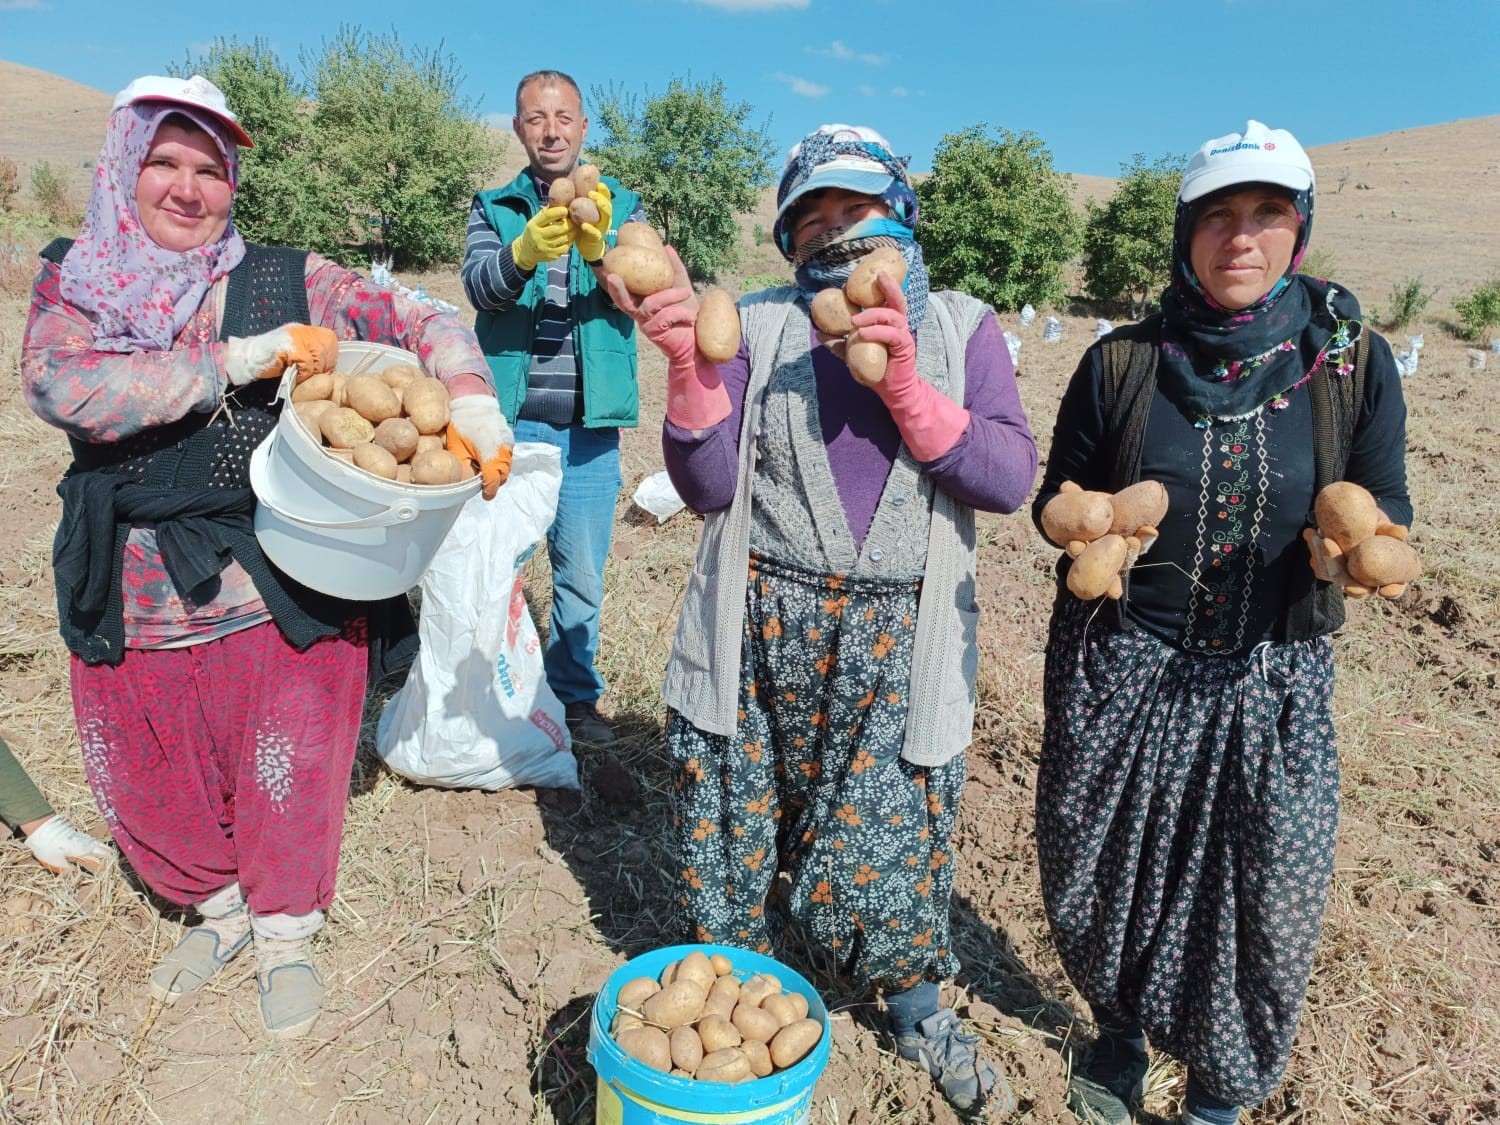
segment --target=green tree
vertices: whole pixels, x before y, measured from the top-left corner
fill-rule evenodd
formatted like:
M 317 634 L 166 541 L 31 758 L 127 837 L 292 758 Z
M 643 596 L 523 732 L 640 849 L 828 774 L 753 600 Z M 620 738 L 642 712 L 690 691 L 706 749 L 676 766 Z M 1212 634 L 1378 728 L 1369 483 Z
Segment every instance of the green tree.
M 1148 165 L 1139 153 L 1123 167 L 1121 180 L 1111 198 L 1102 206 L 1091 200 L 1087 202 L 1083 252 L 1085 292 L 1093 299 L 1105 302 L 1127 302 L 1131 317 L 1139 317 L 1170 280 L 1172 239 L 1178 188 L 1185 161 L 1179 156 L 1165 156 Z
M 255 145 L 240 151 L 240 178 L 234 206 L 235 225 L 248 238 L 266 244 L 290 244 L 327 253 L 336 251 L 348 227 L 347 212 L 321 201 L 321 185 L 311 159 L 311 108 L 295 78 L 283 65 L 267 41 L 259 38 L 243 43 L 234 38 L 217 38 L 201 56 L 188 56 L 182 67 L 169 68 L 180 77 L 200 73 L 218 86 Z
M 311 76 L 313 162 L 318 171 L 320 199 L 353 219 L 347 249 L 389 257 L 398 268 L 458 259 L 461 253 L 470 198 L 496 168 L 503 150 L 459 91 L 463 77 L 452 55 L 404 46 L 395 32 L 378 36 L 345 26 L 318 54 L 302 53 L 302 67 Z
M 81 220 L 81 215 L 73 200 L 70 186 L 65 174 L 55 169 L 46 161 L 42 161 L 33 166 L 30 182 L 30 191 L 40 213 L 51 223 L 67 226 L 76 226 Z
M 989 137 L 983 124 L 943 137 L 935 154 L 932 173 L 916 189 L 922 210 L 918 233 L 934 286 L 963 290 L 1001 309 L 1015 309 L 1026 303 L 1041 304 L 1063 295 L 1063 267 L 1078 250 L 1079 224 L 1070 204 L 1071 177 L 1054 170 L 1050 153 L 1036 135 L 998 130 L 998 138 Z
M 736 263 L 737 216 L 751 211 L 758 204 L 760 189 L 772 182 L 774 147 L 768 135 L 769 119 L 756 128 L 747 124 L 752 108 L 747 102 L 730 104 L 718 78 L 697 85 L 690 79 L 672 79 L 665 94 L 640 100 L 611 88 L 594 87 L 593 142 L 587 146 L 589 155 L 603 171 L 642 195 L 647 217 L 678 252 L 692 277 L 706 281 Z

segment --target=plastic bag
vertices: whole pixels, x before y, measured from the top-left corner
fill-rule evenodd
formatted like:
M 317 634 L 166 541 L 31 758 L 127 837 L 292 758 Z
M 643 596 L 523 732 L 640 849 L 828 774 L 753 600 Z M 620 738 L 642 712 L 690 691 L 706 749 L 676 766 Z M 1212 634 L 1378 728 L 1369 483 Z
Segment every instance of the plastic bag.
M 1003 334 L 1013 368 L 1017 367 L 1022 344 L 1021 338 L 1006 329 Z
M 633 502 L 656 518 L 659 524 L 684 509 L 685 505 L 671 481 L 668 473 L 664 470 L 642 480 L 633 495 Z
M 450 787 L 496 789 L 519 785 L 578 789 L 579 781 L 563 706 L 546 683 L 539 640 L 524 598 L 521 570 L 554 519 L 562 472 L 558 448 L 542 443 L 517 443 L 509 478 L 492 502 L 476 496 L 465 505 L 421 582 L 420 651 L 404 685 L 388 702 L 376 727 L 375 750 L 392 770 L 419 783 Z
M 1043 337 L 1043 343 L 1055 343 L 1060 341 L 1062 337 L 1062 323 L 1055 317 L 1050 316 L 1045 319 Z
M 1035 310 L 1030 303 L 1025 303 L 1020 311 L 1019 317 L 1019 321 L 1022 326 L 1028 326 L 1034 321 L 1036 314 Z

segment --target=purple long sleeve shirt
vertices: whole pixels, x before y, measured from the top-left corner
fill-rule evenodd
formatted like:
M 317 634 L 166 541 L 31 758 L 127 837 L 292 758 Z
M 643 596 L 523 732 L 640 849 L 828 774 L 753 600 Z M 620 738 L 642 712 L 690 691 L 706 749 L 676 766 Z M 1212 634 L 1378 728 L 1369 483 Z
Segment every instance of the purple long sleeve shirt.
M 937 486 L 962 503 L 978 510 L 1009 513 L 1024 504 L 1035 480 L 1038 464 L 1036 445 L 1020 400 L 1013 365 L 995 314 L 987 312 L 966 345 L 964 406 L 970 411 L 970 422 L 951 450 L 922 467 Z M 844 363 L 814 340 L 813 359 L 822 434 L 848 525 L 857 547 L 862 546 L 903 439 L 887 408 L 875 392 L 855 381 Z M 737 356 L 718 368 L 731 402 L 731 413 L 723 422 L 697 433 L 664 421 L 663 448 L 666 467 L 676 489 L 689 508 L 702 514 L 728 507 L 736 491 L 739 460 L 738 442 L 751 362 L 744 344 Z

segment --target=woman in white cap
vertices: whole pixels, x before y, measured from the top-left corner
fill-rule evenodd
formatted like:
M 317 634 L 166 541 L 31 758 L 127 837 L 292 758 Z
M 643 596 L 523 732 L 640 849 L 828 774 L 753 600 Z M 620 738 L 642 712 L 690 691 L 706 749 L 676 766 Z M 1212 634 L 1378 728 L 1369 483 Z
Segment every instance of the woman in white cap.
M 1128 570 L 1120 600 L 1081 601 L 1060 582 L 1046 651 L 1044 740 L 1036 797 L 1036 831 L 1045 907 L 1065 969 L 1092 1009 L 1101 1034 L 1072 1072 L 1072 1106 L 1088 1120 L 1125 1124 L 1142 1095 L 1148 1044 L 1187 1064 L 1185 1124 L 1225 1125 L 1273 1092 L 1284 1072 L 1306 992 L 1333 865 L 1339 777 L 1332 718 L 1333 650 L 1328 635 L 1343 622 L 1343 575 L 1316 576 L 1304 540 L 1316 492 L 1336 479 L 1367 487 L 1393 525 L 1411 522 L 1404 463 L 1405 410 L 1391 348 L 1365 326 L 1355 297 L 1336 285 L 1298 273 L 1311 230 L 1315 175 L 1292 134 L 1251 121 L 1243 132 L 1209 140 L 1190 161 L 1178 194 L 1171 281 L 1159 314 L 1114 332 L 1085 353 L 1060 406 L 1035 518 L 1068 482 L 1108 493 L 1147 479 L 1164 485 L 1169 507 L 1149 556 Z
M 1002 1113 L 1014 1103 L 1005 1081 L 939 994 L 939 984 L 957 971 L 947 920 L 953 875 L 952 833 L 964 785 L 977 667 L 974 510 L 1014 512 L 1030 493 L 1038 458 L 994 311 L 960 292 L 930 292 L 915 227 L 918 206 L 903 162 L 873 129 L 829 124 L 793 147 L 780 182 L 774 236 L 797 281 L 742 301 L 743 346 L 735 359 L 717 367 L 694 349 L 695 299 L 679 262 L 676 287 L 636 303 L 612 275 L 612 295 L 669 358 L 668 406 L 663 435 L 667 467 L 680 494 L 706 520 L 667 672 L 668 743 L 675 767 L 678 897 L 687 937 L 765 950 L 791 926 L 838 972 L 883 994 L 894 1049 L 925 1067 L 961 1114 Z M 842 285 L 860 259 L 880 246 L 896 248 L 906 263 L 905 285 L 882 273 L 883 303 L 853 315 L 860 334 L 890 351 L 884 378 L 862 384 L 809 319 L 809 302 L 820 290 Z
M 345 805 L 369 667 L 383 668 L 415 639 L 404 598 L 373 605 L 318 595 L 278 571 L 258 549 L 248 456 L 277 423 L 279 375 L 294 364 L 300 379 L 332 368 L 340 339 L 373 340 L 410 349 L 454 394 L 451 435 L 482 469 L 491 496 L 509 466 L 509 431 L 494 400 L 486 363 L 471 330 L 311 253 L 246 244 L 231 220 L 241 147 L 251 144 L 218 89 L 205 79 L 150 76 L 133 81 L 115 100 L 81 234 L 43 250 L 20 364 L 26 398 L 38 416 L 66 431 L 75 458 L 60 488 L 64 506 L 53 552 L 61 631 L 71 654 L 71 687 L 85 769 L 99 808 L 133 871 L 164 900 L 192 909 L 202 918 L 151 973 L 151 993 L 166 1004 L 198 989 L 253 939 L 263 1024 L 273 1037 L 303 1035 L 321 1011 L 324 988 L 308 944 L 333 897 Z

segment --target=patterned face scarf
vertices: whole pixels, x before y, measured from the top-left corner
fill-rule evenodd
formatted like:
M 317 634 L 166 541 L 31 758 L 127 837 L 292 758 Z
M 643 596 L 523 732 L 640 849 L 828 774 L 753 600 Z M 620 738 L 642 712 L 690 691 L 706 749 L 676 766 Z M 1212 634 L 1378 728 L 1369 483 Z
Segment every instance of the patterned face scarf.
M 238 149 L 215 118 L 179 104 L 144 102 L 121 107 L 110 116 L 82 230 L 61 265 L 61 296 L 95 321 L 95 351 L 169 350 L 177 335 L 200 306 L 210 287 L 242 261 L 246 247 L 231 218 L 222 236 L 213 243 L 184 252 L 169 251 L 159 246 L 142 228 L 136 204 L 136 183 L 159 126 L 170 114 L 182 115 L 213 138 L 223 159 L 232 190 L 238 184 Z
M 1286 392 L 1306 381 L 1330 351 L 1341 349 L 1358 336 L 1359 306 L 1351 295 L 1297 272 L 1308 246 L 1313 214 L 1312 190 L 1288 193 L 1301 222 L 1288 269 L 1267 294 L 1251 306 L 1237 310 L 1223 309 L 1204 291 L 1192 268 L 1190 250 L 1193 230 L 1200 215 L 1224 194 L 1220 192 L 1178 205 L 1174 227 L 1172 281 L 1161 301 L 1164 323 L 1158 378 L 1165 395 L 1204 425 L 1211 419 L 1228 420 L 1251 416 L 1263 406 L 1281 407 Z M 1251 185 L 1235 185 L 1234 191 Z

